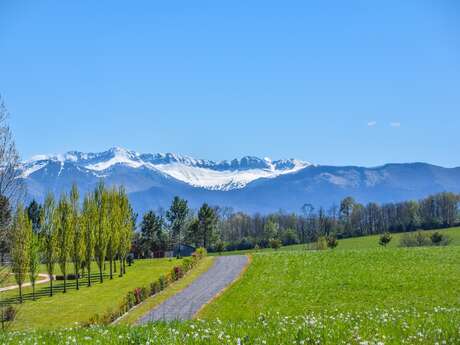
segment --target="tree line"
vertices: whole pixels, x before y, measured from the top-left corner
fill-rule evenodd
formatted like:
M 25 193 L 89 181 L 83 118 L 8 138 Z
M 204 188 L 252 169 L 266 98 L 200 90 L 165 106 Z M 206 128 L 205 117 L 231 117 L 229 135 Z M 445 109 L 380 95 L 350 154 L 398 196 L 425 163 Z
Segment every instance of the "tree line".
M 103 272 L 107 260 L 109 264 L 109 276 L 111 280 L 116 269 L 117 260 L 119 264 L 119 276 L 123 276 L 126 271 L 126 260 L 131 248 L 131 243 L 135 227 L 135 217 L 124 187 L 107 189 L 101 181 L 93 192 L 86 194 L 81 202 L 77 186 L 73 185 L 69 193 L 63 193 L 57 201 L 51 192 L 46 197 L 42 206 L 34 201 L 26 208 L 20 203 L 16 209 L 12 223 L 10 248 L 12 272 L 19 287 L 19 299 L 23 301 L 22 287 L 28 275 L 35 296 L 35 283 L 38 276 L 40 264 L 44 264 L 50 280 L 50 296 L 52 296 L 56 265 L 59 266 L 63 281 L 63 292 L 67 292 L 67 278 L 72 277 L 76 282 L 76 290 L 80 287 L 80 278 L 86 270 L 87 286 L 91 286 L 91 263 L 96 262 L 99 272 L 99 282 L 103 282 Z M 73 269 L 73 275 L 69 275 L 72 263 Z
M 459 209 L 460 195 L 444 192 L 418 200 L 380 204 L 372 202 L 364 205 L 349 197 L 344 198 L 338 206 L 333 206 L 326 210 L 321 207 L 316 209 L 310 204 L 304 204 L 299 213 L 278 212 L 266 215 L 235 212 L 230 208 L 212 207 L 205 203 L 196 213 L 187 206 L 187 201 L 176 197 L 168 211 L 150 211 L 145 214 L 140 225 L 140 232 L 136 235 L 134 249 L 137 256 L 144 257 L 158 250 L 167 250 L 182 243 L 205 247 L 212 251 L 250 249 L 256 246 L 263 248 L 271 246 L 278 240 L 284 245 L 316 242 L 320 236 L 342 238 L 379 234 L 386 232 L 399 232 L 450 227 L 459 223 Z
M 181 245 L 186 244 L 196 247 L 212 248 L 219 239 L 218 226 L 219 217 L 218 212 L 218 208 L 212 207 L 205 202 L 196 213 L 188 206 L 187 200 L 175 196 L 169 209 L 165 211 L 161 209 L 156 212 L 152 210 L 145 213 L 140 224 L 140 230 L 135 236 L 133 243 L 133 253 L 138 257 L 151 257 L 157 252 L 174 251 L 175 248 L 180 257 L 180 251 Z

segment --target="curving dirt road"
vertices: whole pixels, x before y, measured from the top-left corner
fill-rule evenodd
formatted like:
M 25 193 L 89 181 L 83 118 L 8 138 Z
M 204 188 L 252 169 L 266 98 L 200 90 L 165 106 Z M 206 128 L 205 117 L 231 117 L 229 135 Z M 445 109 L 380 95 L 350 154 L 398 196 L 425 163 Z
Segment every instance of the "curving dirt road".
M 41 284 L 48 282 L 50 280 L 48 275 L 39 273 L 38 276 L 44 279 L 38 280 L 35 283 L 36 285 Z M 0 292 L 7 291 L 19 288 L 19 286 L 17 285 L 11 285 L 13 286 L 9 286 L 0 288 Z M 31 286 L 31 283 L 29 282 L 22 284 L 22 287 L 26 287 Z
M 248 263 L 248 257 L 240 255 L 228 256 L 216 257 L 213 266 L 187 287 L 161 304 L 138 320 L 138 324 L 162 320 L 170 321 L 173 320 L 182 320 L 191 319 L 195 313 L 199 311 L 202 306 L 208 302 L 222 290 L 236 279 Z

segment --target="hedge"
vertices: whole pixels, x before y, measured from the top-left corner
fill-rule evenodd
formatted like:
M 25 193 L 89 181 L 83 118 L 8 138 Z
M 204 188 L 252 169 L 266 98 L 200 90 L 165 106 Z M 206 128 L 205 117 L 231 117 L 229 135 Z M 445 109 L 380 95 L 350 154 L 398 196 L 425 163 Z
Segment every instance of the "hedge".
M 111 323 L 126 313 L 135 306 L 141 303 L 148 298 L 164 290 L 172 283 L 180 279 L 189 271 L 194 268 L 201 259 L 207 255 L 205 248 L 199 248 L 191 255 L 193 256 L 184 258 L 181 265 L 173 267 L 168 273 L 161 275 L 157 280 L 150 283 L 148 287 L 138 287 L 128 293 L 118 307 L 108 311 L 101 315 L 97 313 L 82 325 L 89 326 L 95 324 L 99 324 L 106 325 Z

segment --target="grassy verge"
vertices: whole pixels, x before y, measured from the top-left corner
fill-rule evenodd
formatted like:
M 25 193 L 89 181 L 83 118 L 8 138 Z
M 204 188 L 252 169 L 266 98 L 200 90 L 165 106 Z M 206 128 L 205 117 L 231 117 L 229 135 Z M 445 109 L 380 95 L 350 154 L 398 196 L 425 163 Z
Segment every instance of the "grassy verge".
M 281 345 L 346 344 L 355 345 L 446 344 L 460 344 L 460 337 L 458 326 L 460 319 L 460 310 L 437 308 L 422 314 L 414 310 L 393 310 L 387 311 L 375 309 L 364 313 L 310 313 L 297 316 L 261 315 L 255 320 L 235 321 L 223 321 L 218 320 L 162 323 L 150 324 L 139 327 L 122 326 L 110 327 L 96 327 L 85 329 L 74 328 L 50 332 L 15 332 L 0 334 L 0 342 L 13 345 L 54 344 L 105 344 L 109 345 L 142 344 L 183 345 Z
M 17 318 L 13 325 L 15 329 L 50 329 L 73 326 L 77 323 L 88 321 L 93 315 L 107 312 L 118 307 L 125 297 L 127 293 L 137 287 L 147 285 L 157 279 L 161 275 L 169 271 L 175 266 L 180 264 L 181 260 L 156 259 L 152 260 L 137 260 L 132 267 L 127 267 L 127 274 L 121 278 L 115 275 L 113 280 L 106 279 L 102 284 L 98 283 L 96 278 L 93 286 L 88 287 L 83 283 L 80 290 L 76 291 L 74 285 L 70 284 L 69 290 L 65 294 L 57 291 L 53 297 L 47 297 L 47 287 L 39 288 L 39 299 L 35 301 L 28 300 L 20 306 Z M 1 294 L 7 296 L 17 296 L 17 291 L 9 291 Z M 30 292 L 30 288 L 25 288 L 26 292 Z M 60 287 L 63 282 L 56 282 Z
M 117 325 L 130 325 L 135 323 L 138 319 L 170 297 L 178 293 L 189 285 L 202 274 L 208 270 L 212 266 L 214 258 L 210 257 L 206 257 L 199 261 L 196 267 L 181 279 L 175 282 L 160 293 L 149 298 L 141 304 L 134 308 L 120 319 Z

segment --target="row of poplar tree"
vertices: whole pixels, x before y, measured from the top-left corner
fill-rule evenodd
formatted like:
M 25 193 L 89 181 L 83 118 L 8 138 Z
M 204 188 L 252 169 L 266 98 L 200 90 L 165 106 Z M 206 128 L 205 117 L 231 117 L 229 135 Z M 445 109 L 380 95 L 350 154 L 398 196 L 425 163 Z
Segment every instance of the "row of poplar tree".
M 31 219 L 30 212 L 21 205 L 18 206 L 13 220 L 13 226 L 11 246 L 11 265 L 16 281 L 19 286 L 19 300 L 23 302 L 22 286 L 29 275 L 35 298 L 35 286 L 41 262 L 45 265 L 47 273 L 50 279 L 50 296 L 53 296 L 53 281 L 57 264 L 59 266 L 63 281 L 63 292 L 67 292 L 67 280 L 73 263 L 73 277 L 76 281 L 76 289 L 79 290 L 79 279 L 86 268 L 87 285 L 91 287 L 91 272 L 92 262 L 96 262 L 99 272 L 99 280 L 102 284 L 104 278 L 103 271 L 108 260 L 110 269 L 109 276 L 111 280 L 116 269 L 117 259 L 119 263 L 119 275 L 126 273 L 126 260 L 130 250 L 135 227 L 135 216 L 125 191 L 122 187 L 108 189 L 101 181 L 92 193 L 87 193 L 81 204 L 77 185 L 73 185 L 69 193 L 63 193 L 57 201 L 51 192 L 46 197 L 43 205 L 39 206 L 36 219 Z

